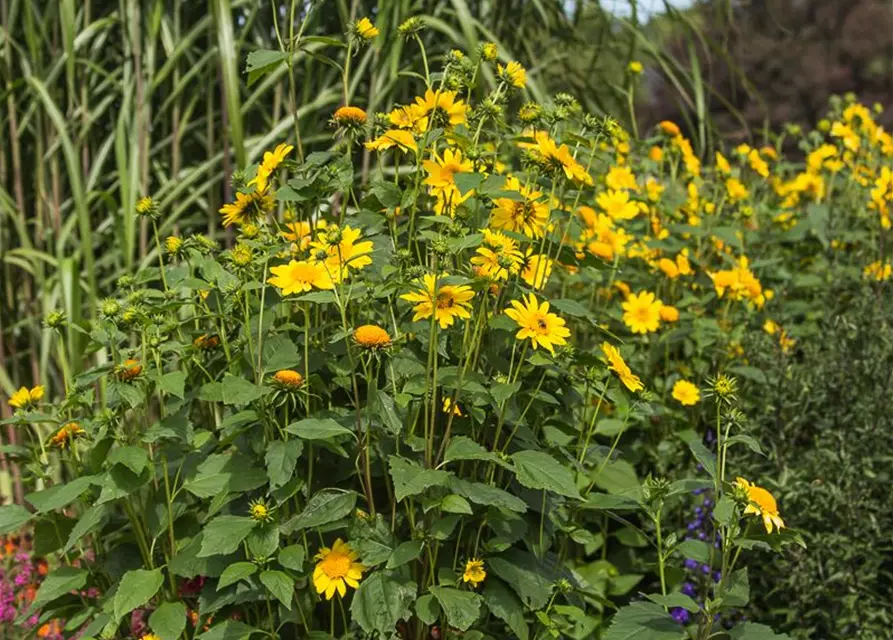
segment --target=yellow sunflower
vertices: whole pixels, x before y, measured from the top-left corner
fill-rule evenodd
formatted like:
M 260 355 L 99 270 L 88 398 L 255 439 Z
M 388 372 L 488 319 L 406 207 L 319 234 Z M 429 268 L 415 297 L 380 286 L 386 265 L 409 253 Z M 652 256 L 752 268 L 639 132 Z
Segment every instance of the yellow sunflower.
M 86 435 L 86 431 L 76 422 L 68 422 L 59 428 L 59 430 L 50 438 L 49 443 L 63 449 L 70 445 L 76 439 Z
M 313 258 L 313 262 L 324 265 L 328 274 L 333 280 L 338 281 L 346 277 L 351 269 L 360 270 L 371 264 L 372 260 L 369 255 L 373 250 L 373 241 L 359 241 L 362 234 L 361 230 L 346 225 L 342 227 L 332 226 L 319 233 L 317 240 L 310 245 L 319 255 Z M 327 257 L 321 259 L 322 254 Z
M 583 166 L 576 161 L 565 144 L 559 145 L 545 133 L 536 136 L 536 142 L 535 150 L 541 157 L 546 166 L 557 172 L 563 172 L 567 179 L 588 185 L 593 183 L 592 178 Z
M 657 331 L 660 321 L 660 310 L 663 305 L 651 292 L 646 291 L 631 295 L 622 303 L 623 312 L 623 321 L 632 332 L 644 334 Z
M 745 479 L 738 476 L 734 484 L 739 488 L 745 491 L 749 502 L 748 506 L 743 510 L 745 515 L 751 514 L 760 516 L 766 529 L 767 533 L 772 533 L 774 528 L 780 530 L 786 526 L 780 516 L 776 501 L 770 492 L 763 488 L 750 483 Z
M 342 597 L 346 596 L 347 586 L 357 589 L 366 567 L 361 563 L 357 562 L 358 554 L 346 543 L 339 538 L 335 542 L 331 548 L 321 547 L 315 558 L 317 562 L 313 574 L 313 580 L 314 586 L 319 594 L 324 594 L 327 600 L 331 600 L 336 591 Z
M 685 406 L 691 406 L 697 404 L 700 399 L 700 392 L 697 386 L 686 380 L 678 380 L 674 385 L 672 389 L 672 397 Z
M 257 189 L 249 194 L 237 192 L 235 201 L 222 206 L 219 211 L 223 216 L 223 226 L 230 226 L 234 224 L 242 225 L 246 223 L 254 223 L 274 209 L 275 204 L 272 194 L 265 190 Z
M 609 190 L 598 195 L 596 199 L 598 206 L 602 209 L 614 220 L 628 220 L 636 217 L 640 211 L 638 204 L 630 199 L 628 192 L 624 190 Z
M 45 386 L 39 385 L 29 389 L 24 386 L 12 394 L 9 400 L 9 405 L 15 409 L 26 409 L 38 403 L 45 396 Z
M 462 100 L 458 99 L 455 91 L 435 91 L 428 89 L 423 97 L 416 97 L 415 101 L 418 111 L 426 120 L 425 129 L 430 125 L 437 127 L 449 128 L 466 123 L 468 107 Z
M 554 346 L 560 346 L 566 344 L 566 338 L 570 336 L 570 331 L 566 328 L 564 319 L 555 314 L 549 312 L 549 302 L 538 303 L 536 297 L 531 293 L 522 302 L 515 300 L 511 301 L 512 308 L 506 309 L 505 314 L 518 324 L 520 328 L 516 335 L 517 340 L 530 339 L 534 349 L 540 346 L 548 350 L 554 355 Z
M 267 188 L 270 176 L 280 166 L 287 156 L 294 148 L 292 145 L 283 143 L 278 145 L 272 152 L 265 152 L 262 161 L 258 167 L 256 176 L 247 184 L 250 186 L 255 184 L 256 192 L 265 192 Z
M 526 71 L 522 65 L 515 61 L 511 61 L 507 65 L 497 64 L 497 73 L 498 77 L 512 87 L 521 89 L 525 87 L 527 78 Z
M 436 156 L 431 160 L 427 160 L 422 163 L 424 168 L 428 175 L 422 183 L 428 185 L 434 193 L 441 191 L 454 190 L 458 191 L 455 181 L 456 173 L 473 172 L 473 163 L 469 160 L 463 158 L 461 150 L 446 149 L 441 159 Z
M 600 349 L 608 360 L 609 370 L 614 371 L 626 388 L 633 392 L 637 392 L 645 387 L 638 376 L 634 375 L 629 367 L 625 362 L 617 348 L 607 342 L 603 342 Z
M 476 251 L 476 255 L 471 258 L 470 262 L 477 267 L 476 272 L 481 276 L 497 280 L 506 280 L 510 274 L 514 274 L 518 272 L 523 262 L 523 257 L 515 241 L 500 233 L 484 229 L 484 245 L 479 247 Z
M 464 583 L 471 583 L 472 587 L 476 587 L 486 579 L 486 573 L 483 560 L 474 558 L 467 561 L 465 567 L 462 578 Z
M 287 265 L 274 266 L 270 269 L 272 276 L 266 282 L 278 288 L 283 296 L 310 291 L 314 286 L 318 289 L 332 289 L 334 285 L 332 279 L 322 264 L 317 262 L 291 260 Z
M 417 152 L 418 148 L 417 144 L 413 135 L 410 131 L 401 129 L 389 129 L 375 139 L 365 143 L 365 147 L 370 150 L 377 151 L 383 151 L 395 147 L 401 151 L 408 151 Z
M 443 273 L 438 277 L 432 274 L 427 274 L 419 281 L 417 291 L 401 295 L 401 299 L 417 303 L 413 308 L 414 314 L 413 321 L 429 318 L 433 315 L 441 328 L 445 329 L 452 325 L 456 318 L 470 319 L 471 300 L 474 296 L 474 292 L 468 285 L 445 285 L 437 286 L 437 281 L 448 277 L 448 273 Z
M 523 267 L 520 273 L 521 278 L 530 286 L 535 289 L 543 289 L 548 282 L 555 262 L 545 254 L 533 254 L 532 249 L 528 248 L 524 257 Z
M 391 346 L 391 338 L 387 331 L 378 325 L 363 325 L 354 329 L 354 340 L 358 346 L 371 350 L 376 350 L 386 348 Z
M 495 207 L 491 212 L 490 225 L 494 228 L 507 230 L 520 233 L 532 238 L 541 238 L 551 216 L 548 203 L 538 201 L 542 196 L 541 192 L 521 185 L 517 178 L 509 177 L 504 186 L 504 191 L 517 191 L 520 195 L 520 199 L 504 197 L 493 200 Z

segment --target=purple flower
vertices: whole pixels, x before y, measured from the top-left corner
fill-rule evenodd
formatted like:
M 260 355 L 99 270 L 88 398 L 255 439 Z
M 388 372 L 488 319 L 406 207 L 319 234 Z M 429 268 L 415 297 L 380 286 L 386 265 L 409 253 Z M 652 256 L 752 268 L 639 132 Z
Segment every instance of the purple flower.
M 692 597 L 696 595 L 697 591 L 696 587 L 693 583 L 689 582 L 685 582 L 682 587 L 681 592 L 685 595 Z
M 699 565 L 697 561 L 689 558 L 684 561 L 684 567 L 689 570 L 693 570 L 692 571 L 697 569 Z
M 721 571 L 715 571 L 713 575 L 713 578 L 714 582 L 718 582 L 722 579 L 722 575 Z
M 671 614 L 672 618 L 678 623 L 684 625 L 688 623 L 690 619 L 690 614 L 685 608 L 676 608 L 672 609 Z
M 710 565 L 705 563 L 706 564 L 702 564 L 700 568 L 702 573 L 705 575 L 709 575 L 711 571 L 711 569 Z
M 699 540 L 703 541 L 706 540 L 706 535 L 703 531 L 698 534 L 698 536 Z

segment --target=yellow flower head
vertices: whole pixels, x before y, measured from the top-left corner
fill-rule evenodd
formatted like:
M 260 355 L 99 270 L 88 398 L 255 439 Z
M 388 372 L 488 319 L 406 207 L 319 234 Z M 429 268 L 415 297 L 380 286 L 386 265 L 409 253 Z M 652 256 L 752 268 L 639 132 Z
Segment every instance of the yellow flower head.
M 504 197 L 494 199 L 495 208 L 491 212 L 490 223 L 492 227 L 521 233 L 532 238 L 541 238 L 550 217 L 550 211 L 548 203 L 539 201 L 543 194 L 529 187 L 522 186 L 517 178 L 509 177 L 504 186 L 504 191 L 516 191 L 521 195 L 519 199 Z
M 24 386 L 12 394 L 9 400 L 9 405 L 15 409 L 26 409 L 38 403 L 45 396 L 45 386 L 39 385 L 29 389 Z
M 387 331 L 380 326 L 371 324 L 358 327 L 354 330 L 354 340 L 358 346 L 371 350 L 376 350 L 386 348 L 391 346 L 391 339 Z
M 632 332 L 644 334 L 657 331 L 660 321 L 660 310 L 663 305 L 651 292 L 646 291 L 630 295 L 622 304 L 623 312 L 623 321 Z
M 427 160 L 422 163 L 425 170 L 428 175 L 422 183 L 431 187 L 432 192 L 441 192 L 455 190 L 458 196 L 458 189 L 455 182 L 455 174 L 460 173 L 473 172 L 473 163 L 463 157 L 461 150 L 454 150 L 447 148 L 441 158 L 435 157 L 431 160 Z
M 472 587 L 476 587 L 485 580 L 487 574 L 482 560 L 475 558 L 467 560 L 463 574 L 463 582 L 467 583 L 471 583 Z
M 628 63 L 627 68 L 627 72 L 633 75 L 639 75 L 643 73 L 644 69 L 643 65 L 640 61 L 633 60 Z
M 681 132 L 679 127 L 674 123 L 670 121 L 665 120 L 660 122 L 658 126 L 663 133 L 671 137 L 679 136 Z
M 323 264 L 318 262 L 300 261 L 291 260 L 288 264 L 275 266 L 270 269 L 272 276 L 266 282 L 278 288 L 282 296 L 307 292 L 314 288 L 326 290 L 334 287 L 333 281 Z
M 326 274 L 334 281 L 339 281 L 346 277 L 350 270 L 360 270 L 373 263 L 370 255 L 373 250 L 373 241 L 359 241 L 362 234 L 361 229 L 348 226 L 340 227 L 333 225 L 318 233 L 317 241 L 311 242 L 311 247 L 315 252 L 312 262 L 324 265 Z
M 373 24 L 368 17 L 363 17 L 355 23 L 352 28 L 353 34 L 358 38 L 366 42 L 370 41 L 379 35 L 380 31 Z
M 546 168 L 558 174 L 563 173 L 567 179 L 588 185 L 593 183 L 592 177 L 581 164 L 577 162 L 565 144 L 559 145 L 544 132 L 539 132 L 535 135 L 536 143 L 533 147 L 535 154 L 539 156 Z
M 748 504 L 744 511 L 745 515 L 752 514 L 761 517 L 767 532 L 771 534 L 774 528 L 780 531 L 785 525 L 779 514 L 776 500 L 768 490 L 750 483 L 745 478 L 737 477 L 734 485 L 746 493 Z
M 254 192 L 249 194 L 237 192 L 235 201 L 222 206 L 219 211 L 223 216 L 224 227 L 234 224 L 242 225 L 256 222 L 273 210 L 275 204 L 272 194 L 266 190 L 266 178 L 264 178 L 264 189 L 257 188 Z M 258 178 L 251 181 L 259 185 Z M 261 169 L 258 169 L 258 176 L 260 176 Z
M 635 201 L 631 201 L 628 192 L 624 190 L 609 190 L 599 194 L 596 199 L 598 206 L 602 209 L 614 220 L 628 220 L 634 218 L 639 214 L 640 210 L 638 205 Z
M 437 127 L 449 128 L 466 123 L 468 107 L 466 103 L 458 99 L 455 91 L 435 91 L 428 89 L 423 97 L 415 97 L 415 116 L 426 120 L 424 128 L 426 131 L 430 124 Z
M 534 349 L 540 346 L 546 349 L 554 355 L 554 347 L 566 344 L 566 338 L 570 336 L 570 330 L 566 328 L 564 319 L 553 313 L 549 312 L 549 302 L 538 303 L 536 297 L 530 293 L 522 302 L 515 300 L 511 301 L 512 308 L 506 309 L 505 314 L 518 324 L 520 328 L 516 335 L 517 340 L 530 339 Z
M 548 282 L 555 262 L 545 254 L 534 254 L 532 249 L 528 248 L 525 253 L 523 265 L 520 274 L 522 279 L 531 287 L 538 290 L 543 289 Z
M 744 184 L 739 180 L 735 178 L 728 178 L 725 183 L 728 196 L 731 202 L 737 202 L 746 199 L 749 194 L 748 190 Z
M 389 129 L 381 135 L 373 140 L 366 142 L 365 147 L 370 150 L 377 151 L 383 151 L 395 147 L 399 150 L 405 152 L 409 151 L 416 153 L 418 149 L 417 144 L 413 135 L 410 130 L 396 129 Z
M 256 192 L 265 192 L 269 183 L 269 179 L 273 172 L 280 166 L 287 156 L 295 148 L 291 145 L 283 143 L 278 145 L 272 152 L 265 152 L 261 163 L 257 170 L 256 177 L 249 182 L 248 185 L 255 185 Z
M 86 431 L 76 422 L 69 422 L 65 424 L 50 438 L 49 443 L 54 446 L 64 449 L 72 443 L 74 439 L 82 437 L 86 435 Z
M 451 398 L 444 396 L 442 405 L 443 411 L 447 415 L 451 414 L 457 417 L 463 417 L 464 414 L 458 404 L 453 402 Z
M 512 61 L 505 65 L 497 64 L 497 75 L 510 86 L 520 89 L 525 87 L 527 78 L 526 71 L 522 65 L 516 61 Z
M 413 321 L 430 318 L 433 314 L 441 329 L 446 329 L 454 323 L 456 318 L 469 319 L 470 315 L 471 301 L 474 296 L 474 291 L 467 285 L 438 285 L 438 281 L 448 277 L 448 273 L 443 273 L 438 277 L 432 274 L 425 275 L 421 280 L 417 282 L 418 287 L 417 291 L 401 295 L 401 299 L 417 303 L 413 308 L 414 314 Z
M 500 233 L 484 229 L 484 245 L 480 246 L 470 261 L 476 267 L 476 271 L 480 276 L 497 280 L 506 280 L 510 274 L 518 273 L 523 263 L 523 256 L 517 246 L 517 242 Z
M 183 245 L 183 241 L 182 238 L 175 236 L 168 236 L 165 240 L 165 247 L 166 251 L 170 254 L 177 254 L 181 249 Z
M 347 586 L 357 589 L 366 567 L 357 561 L 358 555 L 350 546 L 339 538 L 335 542 L 331 548 L 321 547 L 315 558 L 317 562 L 313 574 L 313 580 L 314 586 L 319 594 L 324 594 L 327 600 L 331 600 L 336 591 L 342 597 L 346 596 Z
M 498 48 L 496 44 L 491 42 L 488 42 L 483 45 L 481 50 L 483 59 L 489 61 L 495 60 L 498 55 Z
M 353 106 L 342 106 L 337 109 L 333 115 L 333 122 L 338 126 L 348 128 L 355 128 L 363 126 L 367 120 L 367 113 L 361 108 Z
M 272 376 L 272 380 L 275 385 L 281 389 L 286 390 L 294 390 L 300 388 L 304 382 L 304 378 L 302 374 L 294 370 L 287 369 L 278 371 Z
M 679 310 L 675 307 L 670 305 L 662 304 L 659 311 L 660 317 L 662 321 L 670 323 L 678 321 L 680 316 Z
M 608 172 L 605 178 L 605 183 L 608 188 L 615 191 L 626 190 L 637 191 L 638 187 L 635 176 L 631 169 L 625 166 L 614 166 Z
M 625 362 L 617 348 L 607 342 L 603 342 L 600 349 L 608 360 L 609 370 L 614 371 L 626 388 L 632 392 L 637 392 L 645 387 L 638 376 L 634 375 L 629 367 Z
M 259 522 L 267 522 L 273 519 L 273 509 L 262 499 L 252 501 L 249 505 L 249 514 L 252 519 Z
M 691 406 L 700 401 L 700 392 L 697 386 L 690 382 L 685 380 L 678 380 L 674 385 L 672 389 L 672 397 L 685 406 Z
M 116 367 L 115 372 L 119 380 L 124 381 L 131 381 L 139 376 L 142 371 L 142 366 L 137 359 L 126 359 L 124 362 Z

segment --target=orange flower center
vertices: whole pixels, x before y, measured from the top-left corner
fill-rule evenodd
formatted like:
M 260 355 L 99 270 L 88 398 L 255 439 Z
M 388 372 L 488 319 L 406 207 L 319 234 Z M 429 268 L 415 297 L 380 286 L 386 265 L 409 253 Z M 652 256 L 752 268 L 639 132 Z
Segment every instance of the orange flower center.
M 351 561 L 348 556 L 334 553 L 330 553 L 322 562 L 320 565 L 324 573 L 331 579 L 336 579 L 345 577 L 349 572 L 351 565 Z

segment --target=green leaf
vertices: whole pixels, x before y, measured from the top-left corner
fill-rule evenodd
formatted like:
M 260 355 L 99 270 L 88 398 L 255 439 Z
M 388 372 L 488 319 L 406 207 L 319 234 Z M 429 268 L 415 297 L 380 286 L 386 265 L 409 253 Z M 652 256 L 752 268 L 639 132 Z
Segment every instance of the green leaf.
M 254 528 L 249 534 L 246 539 L 248 551 L 251 557 L 262 559 L 268 558 L 274 555 L 279 547 L 279 528 L 276 524 L 270 523 L 265 523 L 260 526 Z
M 0 535 L 4 535 L 18 530 L 31 519 L 31 515 L 22 505 L 11 504 L 9 505 L 0 506 Z
M 223 572 L 218 580 L 217 591 L 248 577 L 254 574 L 257 570 L 257 566 L 250 562 L 237 562 L 228 566 Z
M 507 553 L 505 557 L 499 556 L 490 557 L 488 564 L 493 573 L 510 586 L 526 605 L 532 609 L 541 609 L 545 607 L 551 596 L 551 581 L 541 567 L 531 555 L 516 551 Z
M 262 572 L 259 577 L 262 584 L 290 611 L 292 607 L 292 599 L 294 592 L 295 584 L 293 579 L 283 572 L 275 570 L 268 570 Z
M 375 413 L 381 419 L 383 424 L 392 435 L 400 435 L 403 429 L 403 424 L 396 410 L 394 401 L 388 394 L 381 390 L 377 390 L 372 401 L 372 409 Z
M 92 507 L 83 512 L 74 527 L 68 535 L 68 540 L 62 550 L 63 553 L 67 553 L 78 541 L 99 525 L 105 517 L 106 513 L 105 506 L 100 504 Z
M 217 517 L 206 525 L 203 531 L 203 539 L 201 549 L 197 555 L 201 557 L 207 557 L 215 555 L 226 555 L 234 552 L 257 524 L 255 520 L 247 517 L 228 515 L 223 515 Z
M 271 489 L 275 489 L 286 484 L 291 478 L 294 473 L 297 461 L 303 449 L 303 444 L 301 440 L 294 439 L 287 441 L 276 440 L 268 443 L 265 459 Z
M 415 605 L 416 614 L 423 623 L 427 625 L 432 625 L 438 620 L 441 613 L 441 608 L 434 596 L 430 594 L 425 594 L 417 599 Z
M 688 446 L 695 458 L 704 468 L 711 477 L 715 479 L 716 473 L 716 457 L 703 443 L 700 435 L 693 430 L 685 430 L 679 433 L 679 437 Z
M 260 398 L 265 393 L 265 389 L 241 377 L 234 376 L 227 373 L 221 383 L 222 401 L 225 405 L 244 405 Z
M 529 640 L 529 629 L 524 616 L 524 611 L 522 603 L 508 587 L 500 580 L 492 578 L 485 582 L 483 594 L 484 601 L 491 612 L 497 617 L 505 622 L 518 640 Z
M 247 62 L 245 72 L 248 76 L 247 84 L 250 88 L 258 79 L 274 70 L 288 58 L 288 54 L 285 51 L 261 49 L 249 53 L 247 57 Z
M 615 615 L 608 630 L 602 640 L 681 640 L 687 636 L 681 626 L 659 605 L 646 602 L 638 602 L 621 608 Z
M 315 418 L 308 418 L 292 424 L 287 427 L 286 431 L 301 438 L 309 440 L 326 440 L 345 435 L 355 435 L 352 431 L 344 427 L 334 420 L 330 418 L 319 419 Z
M 692 559 L 702 563 L 706 563 L 710 562 L 710 547 L 706 542 L 698 540 L 683 540 L 676 548 L 685 558 Z
M 444 497 L 440 505 L 442 510 L 448 513 L 473 515 L 473 511 L 468 501 L 463 497 L 455 494 L 451 494 Z
M 501 408 L 506 400 L 518 393 L 521 387 L 521 382 L 515 382 L 513 383 L 494 383 L 490 389 L 490 394 L 494 399 Z
M 416 559 L 421 555 L 424 545 L 423 541 L 419 540 L 410 540 L 402 543 L 395 548 L 389 558 L 386 567 L 388 569 L 394 569 L 404 565 Z
M 484 180 L 486 176 L 480 173 L 460 172 L 461 173 L 456 173 L 454 177 L 456 186 L 459 190 L 461 195 L 464 195 L 470 191 L 477 188 Z
M 731 446 L 732 444 L 741 443 L 746 445 L 751 451 L 760 455 L 765 455 L 762 450 L 758 442 L 753 437 L 743 434 L 728 437 L 724 442 L 727 446 Z
M 731 523 L 735 516 L 736 512 L 736 503 L 728 496 L 724 494 L 717 503 L 714 509 L 713 514 L 714 519 L 720 524 L 727 525 Z
M 162 586 L 164 578 L 161 569 L 149 570 L 138 569 L 127 572 L 122 578 L 115 593 L 114 602 L 114 619 L 119 620 L 126 614 L 144 605 L 151 600 Z
M 518 513 L 526 513 L 527 505 L 523 500 L 504 490 L 497 487 L 481 483 L 471 482 L 455 477 L 450 477 L 450 487 L 453 492 L 477 504 L 495 507 Z
M 303 529 L 318 527 L 343 518 L 352 512 L 355 506 L 357 497 L 357 493 L 330 488 L 321 490 L 314 495 L 308 502 L 304 510 L 282 526 L 282 532 L 287 535 Z
M 233 620 L 226 620 L 196 637 L 202 640 L 248 640 L 253 633 L 261 633 L 261 630 L 255 628 L 241 622 Z
M 184 372 L 180 371 L 175 371 L 162 375 L 158 380 L 158 385 L 161 390 L 182 399 L 185 397 L 185 385 L 186 377 Z
M 86 585 L 89 573 L 85 569 L 68 566 L 62 566 L 55 571 L 51 573 L 43 580 L 29 611 L 39 610 L 52 601 L 75 590 L 82 588 Z
M 51 511 L 66 506 L 83 494 L 94 481 L 95 476 L 82 476 L 66 484 L 56 486 L 26 495 L 25 499 L 34 506 L 38 513 Z
M 112 449 L 107 458 L 109 465 L 114 465 L 119 464 L 129 469 L 138 476 L 148 467 L 150 463 L 147 451 L 142 448 L 131 446 L 125 446 Z
M 726 586 L 725 592 L 721 594 L 722 600 L 722 608 L 740 608 L 746 606 L 750 600 L 748 573 L 747 566 L 732 573 Z
M 481 597 L 475 593 L 468 591 L 463 591 L 452 587 L 434 586 L 429 589 L 437 600 L 444 612 L 449 625 L 457 628 L 461 631 L 467 631 L 477 619 L 480 613 Z
M 611 494 L 628 497 L 638 502 L 642 501 L 642 494 L 641 485 L 632 464 L 622 459 L 614 459 L 606 464 L 599 470 L 593 471 L 593 480 L 595 485 Z
M 790 640 L 790 636 L 786 634 L 781 634 L 775 633 L 769 626 L 751 622 L 747 622 L 737 626 L 730 630 L 729 635 L 732 640 Z
M 755 367 L 742 365 L 729 368 L 729 372 L 763 385 L 768 384 L 768 380 L 765 374 L 762 370 Z
M 414 583 L 401 584 L 382 571 L 376 571 L 361 582 L 360 586 L 354 595 L 350 610 L 353 620 L 367 633 L 377 632 L 383 634 L 390 634 L 401 619 L 409 619 L 411 615 L 410 606 L 415 599 L 416 587 Z
M 149 625 L 153 632 L 163 640 L 177 640 L 185 629 L 187 616 L 186 606 L 181 602 L 165 602 L 157 609 L 152 613 L 149 619 Z
M 278 555 L 279 563 L 286 568 L 299 572 L 303 571 L 303 566 L 305 558 L 305 550 L 303 546 L 299 544 L 295 544 L 281 549 Z
M 665 596 L 661 594 L 649 594 L 644 596 L 655 603 L 668 608 L 677 607 L 685 609 L 690 612 L 697 613 L 700 609 L 697 603 L 690 597 L 684 594 L 678 593 L 671 593 Z
M 450 474 L 444 471 L 431 469 L 425 469 L 416 463 L 404 458 L 392 455 L 389 459 L 390 472 L 393 480 L 396 500 L 401 501 L 407 497 L 417 495 L 434 486 L 444 486 L 449 482 Z
M 614 495 L 599 493 L 589 493 L 583 507 L 587 509 L 601 510 L 620 511 L 638 510 L 643 507 L 634 499 L 626 496 Z
M 263 365 L 265 370 L 270 371 L 276 371 L 294 368 L 300 363 L 302 359 L 294 342 L 285 335 L 278 334 L 271 337 L 264 342 L 263 349 Z
M 576 486 L 573 475 L 569 469 L 547 454 L 539 451 L 527 450 L 517 452 L 511 456 L 516 468 L 516 476 L 519 483 L 527 488 L 552 491 L 560 495 L 575 499 L 582 499 Z
M 470 460 L 493 461 L 497 461 L 497 456 L 467 436 L 459 436 L 451 439 L 444 455 L 444 463 L 460 460 Z

